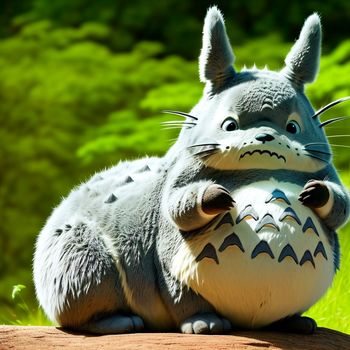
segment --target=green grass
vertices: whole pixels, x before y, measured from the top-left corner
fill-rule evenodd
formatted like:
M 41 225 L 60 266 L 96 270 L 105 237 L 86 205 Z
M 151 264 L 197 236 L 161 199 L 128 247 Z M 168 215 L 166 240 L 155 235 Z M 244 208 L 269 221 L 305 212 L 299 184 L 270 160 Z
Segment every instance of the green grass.
M 324 297 L 309 310 L 306 315 L 314 318 L 317 322 L 319 326 L 331 328 L 350 334 L 350 253 L 350 225 L 341 230 L 339 235 L 342 254 L 341 266 L 334 280 L 333 284 Z
M 39 326 L 54 325 L 47 318 L 41 308 L 37 306 L 32 307 L 22 296 L 24 288 L 25 290 L 27 286 L 20 284 L 13 286 L 11 298 L 12 298 L 12 305 L 5 307 L 3 311 L 0 319 L 0 323 L 24 326 Z

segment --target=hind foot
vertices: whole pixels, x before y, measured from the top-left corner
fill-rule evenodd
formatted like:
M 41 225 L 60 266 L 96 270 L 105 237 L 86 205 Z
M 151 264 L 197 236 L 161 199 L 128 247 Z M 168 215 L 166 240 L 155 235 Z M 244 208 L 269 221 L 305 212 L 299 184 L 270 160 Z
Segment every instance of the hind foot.
M 305 316 L 295 315 L 278 321 L 266 327 L 266 329 L 276 331 L 286 332 L 291 333 L 308 334 L 312 334 L 316 331 L 317 327 L 316 321 L 311 318 Z
M 142 319 L 138 316 L 134 315 L 127 316 L 117 315 L 109 316 L 97 320 L 93 320 L 84 325 L 78 328 L 79 330 L 84 331 L 91 333 L 98 334 L 117 334 L 137 332 L 141 332 L 144 328 L 144 323 Z
M 230 331 L 232 328 L 230 321 L 217 315 L 213 313 L 203 313 L 201 314 L 197 314 L 183 321 L 180 327 L 182 333 L 189 334 L 221 334 Z

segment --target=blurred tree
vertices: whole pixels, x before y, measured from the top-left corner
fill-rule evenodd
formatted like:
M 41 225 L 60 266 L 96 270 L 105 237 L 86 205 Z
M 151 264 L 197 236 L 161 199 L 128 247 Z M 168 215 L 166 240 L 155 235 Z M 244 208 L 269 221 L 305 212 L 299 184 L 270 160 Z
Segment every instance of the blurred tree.
M 202 23 L 206 10 L 215 3 L 225 14 L 228 24 L 228 31 L 233 42 L 241 44 L 253 37 L 259 37 L 274 32 L 279 32 L 283 40 L 291 41 L 296 38 L 300 28 L 301 21 L 313 12 L 319 12 L 324 19 L 324 25 L 326 36 L 325 47 L 329 49 L 334 47 L 349 36 L 348 15 L 350 11 L 350 2 L 346 0 L 320 1 L 313 0 L 309 1 L 297 0 L 290 2 L 263 0 L 255 0 L 251 1 L 239 0 L 231 1 L 219 0 L 215 2 L 207 0 L 196 2 L 173 0 L 162 1 L 154 0 L 145 1 L 141 0 L 128 1 L 122 0 L 102 0 L 98 1 L 80 0 L 71 1 L 67 0 L 31 0 L 17 1 L 3 0 L 0 18 L 2 22 L 0 35 L 10 35 L 17 28 L 32 22 L 49 19 L 56 27 L 76 27 L 86 22 L 98 22 L 107 25 L 111 30 L 112 35 L 105 42 L 111 49 L 119 51 L 130 50 L 136 42 L 146 40 L 166 43 L 165 53 L 175 53 L 184 57 L 192 59 L 196 58 L 200 47 Z
M 0 38 L 2 37 L 9 36 L 15 33 L 16 29 L 13 22 L 14 18 L 15 17 L 20 14 L 25 13 L 31 10 L 33 4 L 33 0 L 4 0 L 0 2 Z

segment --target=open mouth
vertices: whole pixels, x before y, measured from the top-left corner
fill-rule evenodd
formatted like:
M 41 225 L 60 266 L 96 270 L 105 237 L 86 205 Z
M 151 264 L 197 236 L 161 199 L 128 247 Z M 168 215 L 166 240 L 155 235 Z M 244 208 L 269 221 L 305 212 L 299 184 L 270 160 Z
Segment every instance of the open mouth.
M 275 157 L 282 160 L 286 163 L 286 158 L 282 155 L 277 154 L 277 153 L 266 150 L 254 150 L 252 151 L 246 151 L 245 153 L 241 154 L 239 160 L 240 160 L 246 156 L 247 155 L 251 156 L 255 153 L 257 153 L 261 155 L 263 154 L 267 154 L 271 157 Z

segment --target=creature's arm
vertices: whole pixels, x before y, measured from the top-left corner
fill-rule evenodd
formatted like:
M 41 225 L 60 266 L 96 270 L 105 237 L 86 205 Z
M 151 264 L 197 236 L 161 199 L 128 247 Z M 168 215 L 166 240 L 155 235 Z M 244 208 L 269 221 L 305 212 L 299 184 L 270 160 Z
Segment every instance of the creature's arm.
M 234 202 L 230 194 L 225 188 L 210 181 L 197 181 L 182 187 L 174 188 L 170 188 L 165 194 L 163 198 L 163 208 L 166 213 L 181 231 L 187 231 L 185 232 L 196 230 L 204 226 L 214 219 L 217 215 L 226 211 L 233 207 Z
M 316 180 L 312 180 L 308 181 L 300 195 L 299 200 L 305 205 L 313 209 L 330 229 L 335 230 L 345 223 L 349 215 L 350 204 L 348 192 L 341 183 L 334 170 L 329 175 L 329 179 L 324 181 Z

